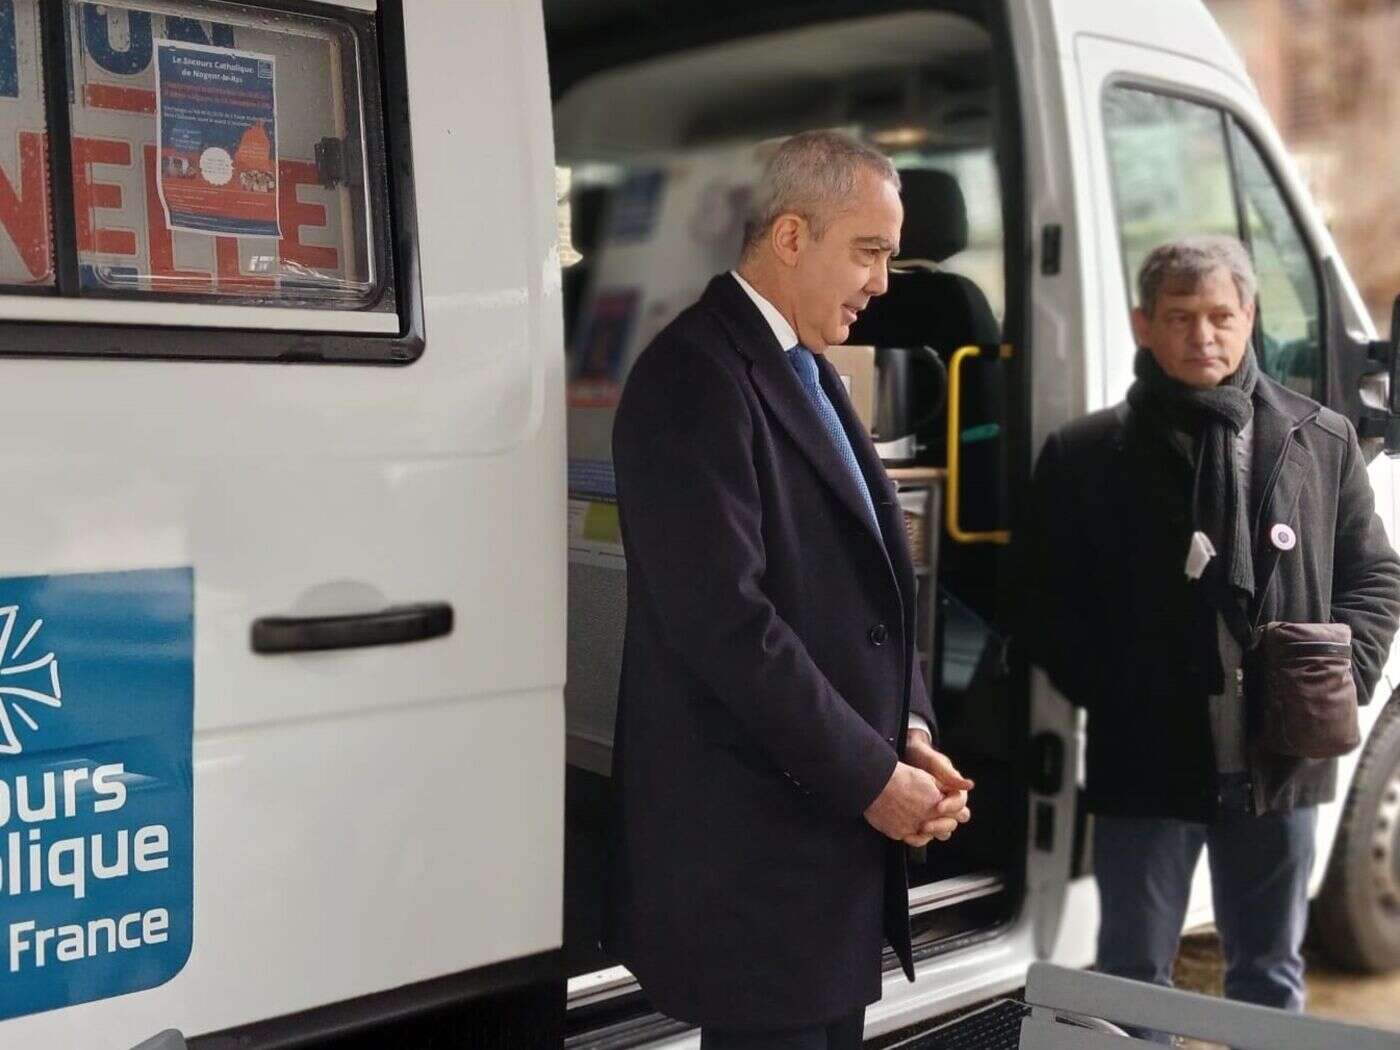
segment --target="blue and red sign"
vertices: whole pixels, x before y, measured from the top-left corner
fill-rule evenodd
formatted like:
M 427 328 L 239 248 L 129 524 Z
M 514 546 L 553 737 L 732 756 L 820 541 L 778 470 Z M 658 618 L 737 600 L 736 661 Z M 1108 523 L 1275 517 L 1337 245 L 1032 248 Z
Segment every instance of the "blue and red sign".
M 160 163 L 158 185 L 169 228 L 216 234 L 279 237 L 275 79 L 273 56 L 224 48 L 160 39 L 155 41 L 157 115 Z
M 178 974 L 191 952 L 193 917 L 192 717 L 193 713 L 193 570 L 187 568 L 0 579 L 0 989 L 0 1020 L 155 987 Z

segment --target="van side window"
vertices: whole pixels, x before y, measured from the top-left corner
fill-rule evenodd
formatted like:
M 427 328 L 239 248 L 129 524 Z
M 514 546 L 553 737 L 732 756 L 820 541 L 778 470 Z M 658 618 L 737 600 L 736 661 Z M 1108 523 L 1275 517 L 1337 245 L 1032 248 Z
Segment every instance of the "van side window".
M 1253 143 L 1233 119 L 1230 123 L 1232 151 L 1235 159 L 1247 237 L 1259 281 L 1256 332 L 1261 365 L 1273 378 L 1309 396 L 1321 397 L 1321 326 L 1320 293 L 1311 256 L 1287 204 Z
M 1239 237 L 1250 250 L 1260 281 L 1254 339 L 1261 366 L 1269 376 L 1311 397 L 1321 397 L 1321 329 L 1318 286 L 1309 251 L 1281 192 L 1252 141 L 1232 118 L 1216 107 L 1145 90 L 1116 85 L 1105 90 L 1104 126 L 1128 299 L 1136 302 L 1135 272 L 1149 250 L 1170 237 L 1196 233 L 1220 233 Z
M 334 19 L 201 0 L 135 0 L 126 3 L 68 3 L 74 213 L 81 286 L 84 291 L 195 294 L 274 305 L 394 310 L 393 297 L 375 295 L 385 262 L 371 238 L 385 226 L 384 217 L 373 214 L 365 157 L 359 45 L 350 27 Z
M 408 364 L 425 348 L 401 0 L 348 4 L 285 4 L 268 0 L 0 0 L 0 355 Z
M 1131 295 L 1135 297 L 1135 276 L 1144 257 L 1154 247 L 1170 237 L 1196 233 L 1239 234 L 1223 120 L 1219 111 L 1176 98 L 1132 89 L 1110 87 L 1104 101 L 1106 142 L 1126 279 Z
M 55 282 L 46 141 L 47 129 L 38 0 L 14 0 L 0 5 L 0 286 L 50 286 Z

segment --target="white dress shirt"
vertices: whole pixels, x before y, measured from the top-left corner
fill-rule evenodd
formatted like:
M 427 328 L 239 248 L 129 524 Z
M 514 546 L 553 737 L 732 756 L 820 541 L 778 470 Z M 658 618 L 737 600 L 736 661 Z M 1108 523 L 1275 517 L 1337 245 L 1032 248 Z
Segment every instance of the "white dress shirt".
M 781 348 L 785 352 L 799 345 L 799 339 L 791 325 L 776 307 L 759 293 L 743 278 L 731 269 L 730 274 L 754 303 L 771 329 Z M 910 712 L 908 716 L 908 728 L 921 730 L 932 739 L 931 730 L 926 720 L 916 713 Z

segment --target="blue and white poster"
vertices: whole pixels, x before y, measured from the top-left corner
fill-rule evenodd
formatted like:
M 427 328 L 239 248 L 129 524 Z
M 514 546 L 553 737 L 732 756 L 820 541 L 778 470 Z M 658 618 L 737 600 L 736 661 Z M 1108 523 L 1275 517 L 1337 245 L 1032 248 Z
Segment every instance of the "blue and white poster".
M 193 570 L 184 568 L 0 579 L 0 938 L 0 1020 L 155 987 L 183 969 L 192 947 L 193 899 L 192 721 L 193 707 Z
M 157 122 L 159 142 L 158 188 L 169 228 L 213 234 L 279 237 L 275 59 L 270 55 L 158 38 L 155 44 Z

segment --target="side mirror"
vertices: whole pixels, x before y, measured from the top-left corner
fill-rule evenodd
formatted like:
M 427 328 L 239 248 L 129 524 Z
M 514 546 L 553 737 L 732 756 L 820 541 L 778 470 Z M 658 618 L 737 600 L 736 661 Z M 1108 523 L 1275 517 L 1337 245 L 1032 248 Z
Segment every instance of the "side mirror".
M 1390 456 L 1400 457 L 1400 296 L 1393 305 L 1391 339 L 1365 341 L 1354 338 L 1348 330 L 1343 302 L 1348 297 L 1338 260 L 1328 256 L 1323 265 L 1326 293 L 1325 404 L 1353 420 L 1368 463 L 1382 449 Z M 1389 389 L 1383 393 L 1380 388 L 1388 379 Z
M 1388 380 L 1386 411 L 1382 412 L 1372 409 L 1359 421 L 1358 432 L 1362 438 L 1380 438 L 1386 454 L 1393 457 L 1400 456 L 1400 295 L 1396 296 L 1392 308 L 1390 335 L 1388 340 L 1372 340 L 1367 345 L 1367 358 L 1373 367 L 1367 370 L 1371 373 L 1385 372 Z
M 1400 416 L 1400 295 L 1397 295 L 1392 306 L 1391 322 L 1388 342 L 1384 343 L 1388 355 L 1387 366 L 1389 382 L 1387 405 L 1392 418 Z M 1387 440 L 1387 451 L 1391 445 Z

